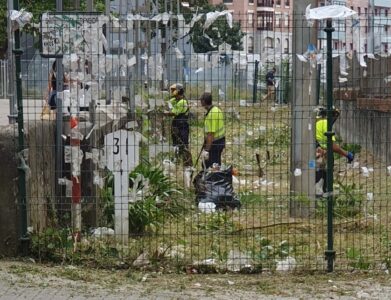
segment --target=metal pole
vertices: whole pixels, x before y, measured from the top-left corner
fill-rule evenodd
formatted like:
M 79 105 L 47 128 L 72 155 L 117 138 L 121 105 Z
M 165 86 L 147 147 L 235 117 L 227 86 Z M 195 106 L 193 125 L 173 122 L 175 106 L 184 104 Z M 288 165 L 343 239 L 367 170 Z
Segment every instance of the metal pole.
M 15 58 L 15 66 L 16 86 L 17 108 L 18 136 L 18 153 L 20 157 L 20 161 L 18 167 L 18 174 L 19 172 L 18 181 L 19 195 L 20 217 L 20 240 L 21 252 L 25 255 L 27 255 L 29 238 L 27 232 L 27 203 L 26 182 L 26 178 L 25 167 L 23 167 L 22 162 L 23 156 L 22 152 L 25 148 L 24 137 L 25 132 L 24 131 L 23 106 L 22 90 L 21 69 L 21 56 L 23 52 L 20 47 L 20 31 L 16 30 L 14 34 L 15 43 L 14 44 L 15 47 L 13 51 Z M 14 0 L 13 5 L 15 10 L 19 10 L 19 0 Z
M 106 25 L 106 36 L 108 49 L 106 49 L 106 55 L 110 54 L 111 45 L 111 24 L 112 24 L 110 20 L 110 0 L 105 0 L 105 15 L 109 17 L 109 21 Z M 111 102 L 111 79 L 106 73 L 105 80 L 105 92 L 106 104 L 112 103 Z
M 88 0 L 87 3 L 87 11 L 89 12 L 93 12 L 94 10 L 94 1 L 92 0 Z
M 57 189 L 56 193 L 57 197 L 62 198 L 62 187 L 58 185 L 58 179 L 62 177 L 63 157 L 63 142 L 62 138 L 63 128 L 63 121 L 62 100 L 60 94 L 63 90 L 63 71 L 62 58 L 56 58 L 56 89 L 57 93 L 56 102 L 56 162 L 55 166 L 56 170 L 56 185 Z M 56 0 L 56 11 L 61 13 L 63 6 L 62 0 Z
M 256 103 L 257 94 L 257 90 L 258 74 L 258 68 L 259 62 L 257 59 L 255 62 L 255 66 L 253 82 L 253 103 Z
M 333 248 L 333 173 L 334 159 L 332 147 L 333 147 L 333 142 L 332 138 L 334 134 L 332 130 L 333 122 L 333 77 L 332 70 L 333 66 L 332 59 L 332 32 L 335 30 L 332 26 L 332 19 L 327 19 L 327 26 L 324 30 L 327 35 L 327 67 L 326 71 L 327 81 L 327 131 L 325 134 L 327 137 L 327 249 L 325 252 L 325 257 L 327 261 L 327 271 L 332 272 L 334 267 L 335 251 Z
M 368 3 L 368 17 L 368 39 L 367 43 L 368 47 L 368 53 L 374 53 L 374 0 L 369 0 Z
M 11 27 L 11 21 L 8 16 L 7 22 L 8 44 L 8 78 L 15 78 L 15 74 L 13 54 L 14 44 L 14 34 Z M 9 107 L 9 124 L 13 124 L 17 122 L 17 118 L 18 114 L 17 109 L 16 99 L 14 91 L 14 81 L 9 79 L 8 85 Z M 8 12 L 14 9 L 14 0 L 8 0 L 7 2 L 8 8 Z M 4 96 L 7 97 L 7 95 Z

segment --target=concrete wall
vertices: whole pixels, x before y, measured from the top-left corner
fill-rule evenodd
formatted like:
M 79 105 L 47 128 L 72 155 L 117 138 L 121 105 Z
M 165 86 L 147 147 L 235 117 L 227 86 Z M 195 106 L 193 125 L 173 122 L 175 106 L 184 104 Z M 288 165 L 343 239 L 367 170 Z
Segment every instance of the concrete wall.
M 336 123 L 335 128 L 336 132 L 340 135 L 345 143 L 352 143 L 360 145 L 364 149 L 371 151 L 376 158 L 388 165 L 391 163 L 391 128 L 390 113 L 363 109 L 357 109 L 357 101 L 346 101 L 336 100 L 336 106 L 341 109 L 341 116 Z
M 19 220 L 17 202 L 17 179 L 18 175 L 17 166 L 17 162 L 15 158 L 15 148 L 17 141 L 14 134 L 17 133 L 16 127 L 10 125 L 8 126 L 0 126 L 0 153 L 1 161 L 0 184 L 0 256 L 14 256 L 17 254 L 19 234 L 18 221 Z

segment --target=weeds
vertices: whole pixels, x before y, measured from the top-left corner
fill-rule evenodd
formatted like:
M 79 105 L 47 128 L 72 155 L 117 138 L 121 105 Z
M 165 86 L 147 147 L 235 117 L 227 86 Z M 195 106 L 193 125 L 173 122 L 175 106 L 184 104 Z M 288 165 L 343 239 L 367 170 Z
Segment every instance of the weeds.
M 348 248 L 346 254 L 347 258 L 349 261 L 349 266 L 354 267 L 352 268 L 363 270 L 367 270 L 370 268 L 371 264 L 369 261 L 368 257 L 364 256 L 360 250 L 355 248 Z

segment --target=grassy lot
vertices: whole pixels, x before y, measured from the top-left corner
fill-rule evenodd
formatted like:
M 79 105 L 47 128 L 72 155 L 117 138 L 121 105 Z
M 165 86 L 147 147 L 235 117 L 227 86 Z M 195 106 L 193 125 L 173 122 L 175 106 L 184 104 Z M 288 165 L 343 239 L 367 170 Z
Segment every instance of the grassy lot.
M 194 191 L 183 190 L 183 172 L 180 167 L 170 173 L 170 184 L 162 177 L 154 184 L 155 194 L 131 208 L 130 220 L 144 225 L 135 229 L 126 247 L 117 244 L 112 237 L 101 239 L 94 239 L 85 234 L 81 242 L 75 246 L 68 238 L 69 231 L 61 232 L 53 231 L 33 243 L 35 255 L 45 259 L 105 266 L 116 264 L 120 261 L 126 265 L 144 269 L 159 269 L 166 272 L 172 271 L 206 273 L 231 271 L 256 272 L 276 269 L 282 261 L 293 258 L 292 268 L 299 270 L 321 270 L 325 269 L 324 252 L 327 247 L 327 225 L 326 204 L 324 199 L 317 199 L 315 214 L 310 218 L 292 218 L 289 214 L 289 205 L 291 198 L 289 186 L 290 170 L 290 108 L 286 106 L 272 107 L 268 105 L 240 106 L 227 102 L 220 105 L 226 113 L 227 144 L 224 154 L 224 162 L 237 168 L 240 174 L 234 184 L 235 191 L 239 195 L 242 205 L 241 210 L 228 210 L 205 215 L 196 208 Z M 391 243 L 389 236 L 389 221 L 388 192 L 391 187 L 386 166 L 373 158 L 363 147 L 356 157 L 357 165 L 347 165 L 344 159 L 335 158 L 335 230 L 334 243 L 337 254 L 336 270 L 369 269 L 388 269 Z M 193 103 L 192 111 L 195 115 L 191 130 L 191 149 L 194 161 L 198 154 L 203 141 L 203 130 L 202 123 L 204 110 Z M 169 119 L 156 120 L 154 124 L 146 123 L 143 131 L 153 145 L 152 137 L 163 128 L 169 128 Z M 106 209 L 111 198 L 106 188 L 103 198 L 101 226 L 112 226 L 111 210 Z M 150 161 L 151 168 L 161 165 L 163 159 L 172 158 L 172 154 L 163 154 Z M 255 152 L 260 154 L 264 176 L 259 178 Z M 374 169 L 367 178 L 362 173 L 361 166 Z M 164 202 L 156 201 L 157 194 Z M 163 190 L 166 196 L 160 196 Z

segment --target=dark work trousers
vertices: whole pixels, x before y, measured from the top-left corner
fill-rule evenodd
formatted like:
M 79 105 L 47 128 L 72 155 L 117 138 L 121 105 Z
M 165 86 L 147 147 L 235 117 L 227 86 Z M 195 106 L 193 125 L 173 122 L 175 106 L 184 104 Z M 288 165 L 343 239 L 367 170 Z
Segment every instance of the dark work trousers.
M 174 118 L 171 129 L 172 135 L 173 146 L 178 147 L 179 151 L 178 155 L 182 158 L 184 166 L 192 166 L 192 158 L 191 154 L 189 150 L 189 135 L 190 127 L 188 122 L 187 119 L 180 119 Z
M 225 137 L 218 139 L 213 141 L 212 144 L 211 148 L 209 151 L 209 159 L 205 161 L 205 167 L 208 168 L 212 166 L 214 162 L 220 165 L 221 165 L 221 159 L 222 151 L 224 150 L 225 146 Z

